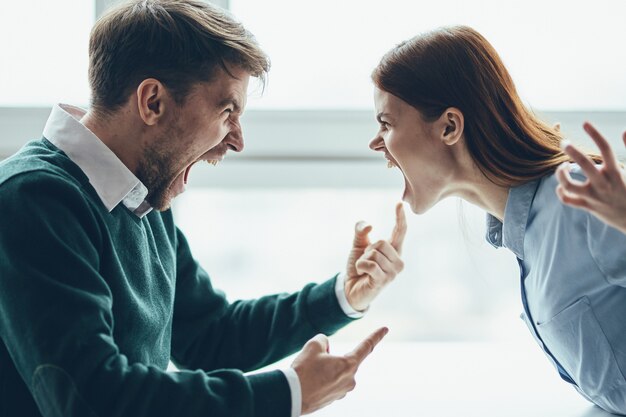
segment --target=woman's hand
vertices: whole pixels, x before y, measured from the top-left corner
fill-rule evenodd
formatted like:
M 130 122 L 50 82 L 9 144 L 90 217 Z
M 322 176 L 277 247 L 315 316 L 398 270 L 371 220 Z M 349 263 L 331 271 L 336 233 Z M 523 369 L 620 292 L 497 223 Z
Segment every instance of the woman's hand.
M 586 122 L 583 126 L 585 130 L 591 137 L 600 149 L 604 162 L 598 166 L 586 155 L 569 143 L 565 144 L 564 151 L 575 162 L 579 165 L 588 178 L 583 182 L 573 180 L 569 174 L 568 163 L 562 164 L 555 173 L 560 184 L 556 188 L 557 195 L 563 203 L 587 210 L 606 223 L 626 233 L 626 179 L 608 142 L 590 123 Z M 623 140 L 626 146 L 626 132 L 623 133 Z

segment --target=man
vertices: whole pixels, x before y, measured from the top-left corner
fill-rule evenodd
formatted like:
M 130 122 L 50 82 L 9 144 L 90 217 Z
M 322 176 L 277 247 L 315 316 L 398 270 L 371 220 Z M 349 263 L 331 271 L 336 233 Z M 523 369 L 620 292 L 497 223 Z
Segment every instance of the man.
M 345 273 L 319 285 L 310 284 L 296 294 L 267 296 L 256 300 L 228 303 L 193 257 L 183 234 L 176 227 L 168 207 L 174 197 L 184 191 L 191 167 L 199 161 L 220 161 L 228 150 L 240 152 L 244 145 L 239 118 L 245 106 L 249 76 L 263 78 L 270 64 L 250 33 L 226 14 L 198 0 L 150 0 L 129 2 L 111 11 L 96 23 L 90 38 L 90 81 L 93 101 L 89 112 L 67 105 L 54 106 L 41 140 L 30 143 L 0 166 L 0 415 L 27 417 L 141 416 L 284 417 L 310 413 L 342 397 L 353 388 L 356 369 L 388 330 L 380 328 L 346 356 L 330 356 L 326 337 L 362 314 L 383 287 L 403 269 L 399 255 L 406 227 L 401 206 L 396 207 L 397 223 L 391 240 L 369 244 L 369 226 L 359 223 Z M 296 351 L 306 344 L 289 369 L 246 375 L 242 372 L 258 369 Z M 170 358 L 183 371 L 176 373 L 165 372 Z

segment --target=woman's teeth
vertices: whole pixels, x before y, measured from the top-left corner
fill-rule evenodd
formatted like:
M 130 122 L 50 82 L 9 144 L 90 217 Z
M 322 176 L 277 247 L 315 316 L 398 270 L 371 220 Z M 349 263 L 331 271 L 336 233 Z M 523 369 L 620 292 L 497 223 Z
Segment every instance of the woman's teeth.
M 397 166 L 392 161 L 388 159 L 387 162 L 387 167 L 389 168 L 393 168 Z
M 219 163 L 219 160 L 209 160 L 205 161 L 212 165 L 215 166 Z

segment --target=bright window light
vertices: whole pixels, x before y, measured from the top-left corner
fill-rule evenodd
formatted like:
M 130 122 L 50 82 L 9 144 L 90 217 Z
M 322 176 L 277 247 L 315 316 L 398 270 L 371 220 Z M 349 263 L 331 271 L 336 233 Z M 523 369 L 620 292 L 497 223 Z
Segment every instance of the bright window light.
M 331 108 L 368 109 L 372 107 L 372 85 L 369 75 L 383 54 L 396 44 L 417 34 L 445 25 L 462 24 L 472 26 L 483 34 L 497 49 L 512 74 L 522 98 L 532 107 L 539 110 L 626 110 L 626 50 L 621 43 L 626 37 L 626 1 L 598 0 L 591 3 L 562 0 L 529 0 L 525 1 L 495 0 L 451 0 L 443 2 L 410 2 L 403 0 L 320 0 L 312 2 L 285 0 L 230 0 L 231 10 L 255 35 L 271 57 L 273 65 L 265 95 L 261 100 L 250 100 L 249 108 L 284 109 L 308 109 Z
M 0 19 L 0 107 L 48 106 L 58 102 L 65 102 L 84 105 L 89 101 L 89 91 L 87 78 L 88 60 L 88 41 L 90 30 L 94 22 L 95 10 L 95 1 L 59 0 L 37 0 L 24 2 L 20 1 L 3 1 Z
M 191 188 L 177 199 L 174 211 L 179 226 L 185 233 L 195 256 L 211 276 L 213 285 L 226 292 L 231 300 L 253 298 L 266 294 L 297 291 L 309 282 L 321 282 L 344 269 L 353 238 L 354 224 L 361 219 L 373 224 L 372 241 L 389 238 L 393 228 L 395 203 L 400 195 L 397 189 L 379 188 L 347 190 L 328 188 L 293 189 L 225 189 Z M 484 239 L 485 213 L 466 203 L 459 209 L 458 199 L 446 199 L 423 216 L 415 216 L 407 209 L 408 231 L 403 249 L 405 269 L 374 303 L 367 318 L 348 327 L 339 336 L 345 340 L 356 340 L 378 326 L 387 325 L 393 327 L 392 338 L 396 340 L 513 340 L 523 326 L 518 317 L 521 310 L 518 267 L 510 251 L 493 249 Z

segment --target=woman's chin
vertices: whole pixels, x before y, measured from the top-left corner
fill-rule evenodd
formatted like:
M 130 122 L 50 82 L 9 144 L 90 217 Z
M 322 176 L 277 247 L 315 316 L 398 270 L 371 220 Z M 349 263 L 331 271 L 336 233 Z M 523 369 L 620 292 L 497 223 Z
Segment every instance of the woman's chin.
M 412 193 L 407 190 L 405 190 L 402 200 L 408 204 L 412 212 L 416 214 L 421 215 L 427 212 L 431 208 L 433 204 L 429 204 L 429 202 L 424 201 L 420 201 L 414 197 Z

